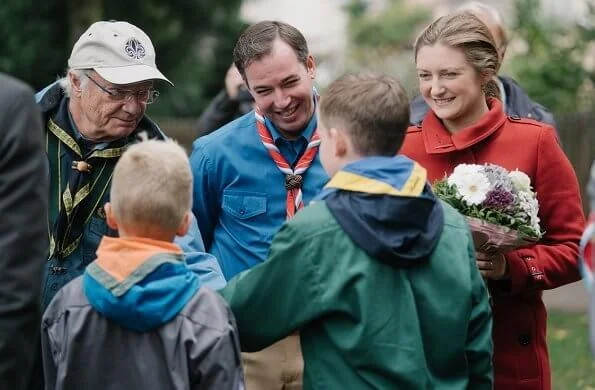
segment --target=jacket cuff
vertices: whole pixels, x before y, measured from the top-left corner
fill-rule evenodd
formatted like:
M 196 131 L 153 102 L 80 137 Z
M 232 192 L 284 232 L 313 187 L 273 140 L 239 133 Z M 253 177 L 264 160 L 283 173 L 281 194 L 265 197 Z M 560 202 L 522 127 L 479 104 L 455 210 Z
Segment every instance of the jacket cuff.
M 510 275 L 510 279 L 497 281 L 490 281 L 490 287 L 493 292 L 505 295 L 512 295 L 517 294 L 527 289 L 536 290 L 543 289 L 545 279 L 543 270 L 541 269 L 532 249 L 521 249 L 505 254 Z

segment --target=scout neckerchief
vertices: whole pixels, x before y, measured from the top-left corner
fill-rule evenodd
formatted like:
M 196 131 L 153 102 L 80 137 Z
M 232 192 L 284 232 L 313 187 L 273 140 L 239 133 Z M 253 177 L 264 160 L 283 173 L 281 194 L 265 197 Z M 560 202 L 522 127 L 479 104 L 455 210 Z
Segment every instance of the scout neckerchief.
M 64 258 L 71 254 L 79 245 L 86 225 L 100 204 L 102 199 L 110 184 L 114 166 L 127 145 L 127 139 L 120 140 L 110 143 L 108 147 L 101 150 L 96 149 L 86 150 L 76 142 L 74 134 L 68 114 L 68 99 L 64 99 L 55 116 L 48 120 L 46 136 L 46 151 L 50 165 L 50 173 L 56 176 L 51 179 L 49 224 L 50 230 L 50 257 Z M 63 182 L 64 175 L 68 181 Z M 62 173 L 66 168 L 67 174 Z
M 266 126 L 265 119 L 259 108 L 256 108 L 255 113 L 257 130 L 264 145 L 272 159 L 283 174 L 285 174 L 285 186 L 287 191 L 286 206 L 286 218 L 291 220 L 297 211 L 303 208 L 302 190 L 303 174 L 311 165 L 317 153 L 320 143 L 320 139 L 316 129 L 314 131 L 305 151 L 293 170 L 274 143 L 270 130 Z

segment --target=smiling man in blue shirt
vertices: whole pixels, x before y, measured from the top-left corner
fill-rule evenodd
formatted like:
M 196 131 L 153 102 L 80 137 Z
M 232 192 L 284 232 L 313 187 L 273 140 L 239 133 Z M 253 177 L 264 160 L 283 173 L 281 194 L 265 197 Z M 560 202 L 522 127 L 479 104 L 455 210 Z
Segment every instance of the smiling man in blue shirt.
M 224 126 L 213 133 L 195 141 L 191 161 L 194 178 L 194 199 L 193 208 L 207 250 L 218 258 L 226 279 L 265 261 L 273 237 L 285 220 L 290 218 L 314 197 L 328 180 L 318 158 L 319 139 L 316 130 L 316 95 L 314 89 L 315 63 L 302 34 L 292 26 L 280 22 L 264 21 L 249 27 L 240 37 L 234 49 L 234 62 L 254 98 L 257 109 Z M 299 347 L 299 335 L 290 337 L 256 354 L 244 354 L 247 390 L 301 389 L 301 373 L 303 364 Z

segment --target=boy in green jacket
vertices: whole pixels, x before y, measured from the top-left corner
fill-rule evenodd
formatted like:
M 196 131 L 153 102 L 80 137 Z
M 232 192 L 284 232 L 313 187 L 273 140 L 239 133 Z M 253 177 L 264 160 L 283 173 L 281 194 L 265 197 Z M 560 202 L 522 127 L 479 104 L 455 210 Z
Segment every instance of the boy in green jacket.
M 304 389 L 492 389 L 492 369 L 491 312 L 486 289 L 476 266 L 472 238 L 464 218 L 453 209 L 436 198 L 427 183 L 425 169 L 410 159 L 397 155 L 409 121 L 408 99 L 399 81 L 384 75 L 357 74 L 344 76 L 330 85 L 320 101 L 320 159 L 331 179 L 316 201 L 283 226 L 274 238 L 267 261 L 237 276 L 221 291 L 236 317 L 243 351 L 257 351 L 299 330 L 304 359 Z

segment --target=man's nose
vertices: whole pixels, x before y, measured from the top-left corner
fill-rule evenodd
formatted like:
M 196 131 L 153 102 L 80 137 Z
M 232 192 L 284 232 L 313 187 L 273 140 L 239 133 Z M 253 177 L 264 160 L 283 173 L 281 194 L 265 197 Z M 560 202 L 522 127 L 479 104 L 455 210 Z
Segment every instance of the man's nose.
M 127 96 L 125 100 L 125 104 L 123 106 L 124 111 L 131 114 L 136 115 L 142 114 L 146 108 L 146 104 L 139 99 L 137 95 L 130 95 L 132 96 Z
M 290 102 L 290 99 L 288 95 L 282 90 L 276 90 L 274 96 L 274 103 L 275 107 L 280 108 L 284 108 L 288 106 Z

